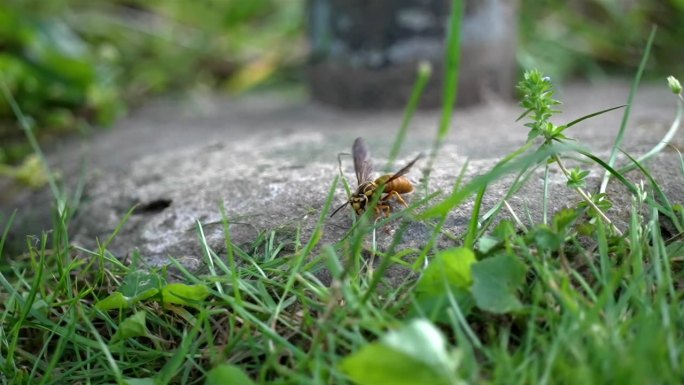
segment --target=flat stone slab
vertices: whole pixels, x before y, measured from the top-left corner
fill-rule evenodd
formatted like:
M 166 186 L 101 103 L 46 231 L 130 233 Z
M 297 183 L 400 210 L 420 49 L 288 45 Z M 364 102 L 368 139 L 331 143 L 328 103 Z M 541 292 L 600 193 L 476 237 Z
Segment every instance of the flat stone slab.
M 355 113 L 334 110 L 302 101 L 287 101 L 278 96 L 260 96 L 236 100 L 202 97 L 186 100 L 163 100 L 142 109 L 118 126 L 92 137 L 87 152 L 74 140 L 51 149 L 51 160 L 64 171 L 67 181 L 76 174 L 83 155 L 90 157 L 90 172 L 75 224 L 75 241 L 91 248 L 97 239 L 105 241 L 132 207 L 137 207 L 108 249 L 117 257 L 124 258 L 136 250 L 153 266 L 168 263 L 169 257 L 177 258 L 193 270 L 203 268 L 202 252 L 196 225 L 201 222 L 208 245 L 220 254 L 226 249 L 219 206 L 223 205 L 231 222 L 230 231 L 234 244 L 249 245 L 261 233 L 274 230 L 279 239 L 292 241 L 298 233 L 302 242 L 308 241 L 338 170 L 337 153 L 349 151 L 355 136 L 364 136 L 373 154 L 377 170 L 381 171 L 401 120 L 401 112 Z M 504 155 L 524 144 L 528 130 L 515 120 L 521 111 L 517 105 L 493 101 L 488 105 L 454 111 L 454 127 L 435 162 L 430 181 L 430 191 L 450 191 L 465 161 L 469 162 L 466 180 L 487 171 Z M 675 108 L 674 98 L 664 85 L 642 87 L 636 99 L 624 148 L 638 155 L 658 143 L 671 124 Z M 585 85 L 563 88 L 556 96 L 564 102 L 558 122 L 571 121 L 583 115 L 625 103 L 630 88 L 625 83 L 608 83 L 590 87 Z M 568 130 L 568 134 L 597 154 L 605 156 L 618 129 L 623 112 L 617 111 L 587 121 Z M 421 152 L 429 151 L 439 121 L 439 111 L 417 113 L 395 170 Z M 669 149 L 651 163 L 652 170 L 675 203 L 683 201 L 682 174 L 677 153 Z M 527 207 L 538 218 L 543 174 L 540 170 L 510 203 L 521 217 Z M 333 244 L 344 237 L 352 222 L 349 209 L 326 220 L 321 244 Z M 551 211 L 579 201 L 577 194 L 565 186 L 565 180 L 555 168 L 551 176 Z M 425 244 L 433 230 L 431 222 L 411 222 L 400 247 L 418 248 Z M 452 212 L 443 229 L 453 234 L 462 233 L 470 216 L 471 204 L 467 202 Z M 2 202 L 3 211 L 10 207 L 28 207 L 44 193 L 16 193 Z M 492 185 L 484 202 L 487 209 L 503 196 L 509 178 Z M 614 196 L 616 223 L 628 212 L 631 198 L 623 192 Z M 387 248 L 398 225 L 394 222 L 376 233 L 378 248 Z M 408 174 L 417 184 L 425 165 L 424 159 Z M 350 182 L 354 183 L 351 158 L 344 158 L 343 169 Z M 342 185 L 336 186 L 334 207 L 347 200 Z M 602 174 L 594 167 L 588 182 L 597 186 Z M 410 197 L 414 202 L 425 195 L 420 190 Z M 447 236 L 438 241 L 443 245 L 455 244 Z M 678 134 L 672 144 L 681 148 L 682 136 Z

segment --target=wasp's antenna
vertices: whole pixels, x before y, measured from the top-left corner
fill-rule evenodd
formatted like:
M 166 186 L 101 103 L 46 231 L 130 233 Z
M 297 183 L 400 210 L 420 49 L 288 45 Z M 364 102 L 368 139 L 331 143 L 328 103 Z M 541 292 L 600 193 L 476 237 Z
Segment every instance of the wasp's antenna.
M 333 211 L 333 213 L 329 216 L 332 217 L 339 211 L 351 202 L 349 201 L 346 202 Z

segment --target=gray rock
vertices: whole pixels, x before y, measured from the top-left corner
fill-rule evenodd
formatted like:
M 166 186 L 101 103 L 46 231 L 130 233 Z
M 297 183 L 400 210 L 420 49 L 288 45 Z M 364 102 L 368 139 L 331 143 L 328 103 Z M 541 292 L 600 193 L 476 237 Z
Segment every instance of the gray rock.
M 108 238 L 131 207 L 139 205 L 108 248 L 117 258 L 126 258 L 137 249 L 150 265 L 166 264 L 172 256 L 193 270 L 201 270 L 204 264 L 195 224 L 201 222 L 208 245 L 219 254 L 226 252 L 219 206 L 223 205 L 231 222 L 230 231 L 235 245 L 250 245 L 260 234 L 274 229 L 279 240 L 293 241 L 299 232 L 302 244 L 309 239 L 338 170 L 337 152 L 348 152 L 355 136 L 366 137 L 378 170 L 382 168 L 401 117 L 393 113 L 343 113 L 313 105 L 265 97 L 234 102 L 214 98 L 202 99 L 190 107 L 176 101 L 159 102 L 123 122 L 120 127 L 95 137 L 89 152 L 92 166 L 73 232 L 75 242 L 90 248 Z M 524 144 L 527 133 L 521 123 L 514 123 L 521 110 L 513 104 L 495 104 L 455 112 L 453 130 L 435 162 L 428 191 L 450 191 L 465 161 L 470 160 L 465 180 L 489 170 L 503 154 Z M 644 87 L 636 100 L 631 126 L 624 148 L 636 154 L 642 153 L 661 139 L 674 114 L 674 104 L 665 87 Z M 628 88 L 625 84 L 611 83 L 596 87 L 574 87 L 563 90 L 560 96 L 565 102 L 562 122 L 624 102 Z M 620 123 L 621 111 L 589 120 L 571 129 L 569 135 L 577 138 L 597 154 L 605 156 Z M 430 147 L 438 121 L 438 113 L 418 113 L 413 123 L 409 138 L 394 169 Z M 674 203 L 681 203 L 684 196 L 678 155 L 669 149 L 649 165 L 662 184 Z M 508 200 L 522 221 L 526 222 L 526 207 L 538 221 L 542 178 L 541 169 L 516 196 Z M 67 181 L 79 172 L 80 144 L 71 143 L 51 153 L 51 161 L 62 168 Z M 565 187 L 565 180 L 554 167 L 551 177 L 550 212 L 580 201 L 576 193 Z M 347 208 L 331 219 L 326 217 L 321 245 L 336 243 L 345 235 L 353 220 Z M 433 231 L 432 221 L 410 222 L 398 248 L 423 248 Z M 611 185 L 615 206 L 608 215 L 624 228 L 632 199 L 618 185 Z M 467 201 L 451 213 L 443 230 L 458 237 L 467 226 L 473 204 Z M 48 198 L 35 202 L 36 193 L 16 194 L 8 207 L 20 207 L 19 213 L 49 212 Z M 387 250 L 400 224 L 397 220 L 375 231 L 377 250 Z M 484 202 L 485 210 L 498 202 L 511 179 L 510 175 L 491 186 Z M 408 175 L 418 184 L 425 165 L 424 159 Z M 342 185 L 336 185 L 333 207 L 346 200 Z M 343 158 L 343 170 L 351 183 L 354 177 L 350 158 Z M 388 273 L 396 284 L 406 277 L 407 272 L 396 269 Z M 593 167 L 589 191 L 598 184 L 602 173 Z M 458 243 L 446 235 L 437 240 L 440 248 Z M 410 198 L 415 203 L 425 194 L 418 189 Z M 296 246 L 290 243 L 283 252 L 290 253 Z M 681 134 L 672 143 L 681 146 Z M 641 179 L 638 173 L 632 173 L 633 180 Z M 36 230 L 22 228 L 23 234 Z

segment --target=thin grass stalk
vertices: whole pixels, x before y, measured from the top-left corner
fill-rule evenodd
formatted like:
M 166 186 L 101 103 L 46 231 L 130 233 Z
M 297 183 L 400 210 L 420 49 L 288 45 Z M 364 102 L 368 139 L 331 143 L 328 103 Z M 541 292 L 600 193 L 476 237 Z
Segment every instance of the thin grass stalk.
M 658 28 L 654 25 L 651 30 L 641 61 L 634 79 L 630 91 L 620 127 L 613 146 L 611 150 L 611 154 L 608 163 L 612 167 L 614 166 L 618 153 L 624 139 L 625 134 L 628 121 L 629 121 L 633 100 L 639 86 L 642 75 L 649 57 L 657 29 Z M 610 178 L 610 173 L 606 171 L 600 186 L 599 192 L 605 192 Z
M 417 108 L 426 85 L 431 77 L 432 69 L 429 62 L 420 62 L 418 66 L 418 76 L 412 90 L 412 92 L 406 107 L 404 113 L 401 125 L 390 151 L 387 164 L 385 168 L 385 172 L 390 172 L 395 161 L 405 140 L 409 125 Z
M 57 186 L 55 174 L 51 170 L 34 133 L 28 119 L 21 110 L 16 100 L 12 94 L 5 80 L 4 75 L 0 71 L 0 88 L 2 91 L 4 97 L 10 106 L 10 107 L 26 137 L 32 150 L 36 155 L 40 161 L 46 175 L 51 192 L 58 204 L 58 210 L 61 211 L 63 207 L 64 201 L 62 194 Z
M 451 11 L 446 42 L 445 71 L 443 85 L 443 94 L 441 112 L 441 116 L 437 134 L 431 150 L 427 165 L 424 172 L 424 180 L 425 192 L 427 196 L 427 186 L 429 182 L 429 176 L 438 153 L 451 127 L 454 106 L 455 106 L 458 88 L 458 80 L 460 61 L 460 51 L 461 29 L 464 7 L 463 0 L 453 0 L 451 3 Z

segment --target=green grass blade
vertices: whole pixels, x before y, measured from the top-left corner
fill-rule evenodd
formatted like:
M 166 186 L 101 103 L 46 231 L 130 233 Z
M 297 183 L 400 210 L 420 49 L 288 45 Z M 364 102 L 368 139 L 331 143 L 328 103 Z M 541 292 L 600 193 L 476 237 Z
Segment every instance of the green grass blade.
M 33 309 L 33 306 L 39 291 L 42 284 L 45 262 L 45 252 L 47 240 L 47 235 L 43 233 L 41 244 L 42 246 L 40 251 L 38 251 L 39 257 L 38 269 L 34 278 L 27 296 L 25 302 L 22 303 L 23 308 L 18 319 L 15 321 L 13 329 L 9 333 L 12 337 L 11 343 L 8 349 L 7 360 L 11 362 L 17 347 L 20 337 L 20 329 L 25 325 L 29 315 Z M 34 253 L 35 249 L 29 244 L 29 253 Z
M 451 194 L 443 201 L 427 209 L 419 217 L 423 219 L 444 215 L 450 211 L 466 199 L 473 193 L 479 190 L 502 176 L 515 171 L 528 168 L 535 164 L 542 162 L 567 148 L 571 148 L 570 146 L 562 144 L 553 144 L 531 153 L 520 157 L 507 163 L 499 163 L 490 171 L 474 178 L 462 188 L 455 191 Z
M 485 194 L 487 187 L 485 183 L 478 192 L 474 202 L 473 209 L 466 234 L 464 242 L 464 246 L 472 251 L 474 245 L 475 239 L 478 232 L 479 226 L 479 215 L 482 204 L 482 201 Z
M 568 128 L 573 126 L 583 121 L 602 114 L 618 109 L 626 107 L 628 105 L 622 105 L 618 106 L 606 109 L 586 115 L 574 120 L 564 126 Z
M 329 190 L 324 206 L 321 210 L 318 220 L 312 232 L 311 237 L 302 251 L 295 257 L 286 283 L 280 300 L 273 313 L 272 319 L 277 319 L 283 308 L 285 300 L 292 289 L 294 285 L 295 280 L 299 274 L 299 272 L 307 257 L 320 240 L 322 236 L 322 228 L 330 208 L 339 179 L 337 175 L 333 181 Z
M 365 304 L 375 291 L 384 275 L 385 272 L 392 262 L 392 256 L 396 247 L 401 241 L 404 234 L 408 227 L 409 223 L 408 221 L 403 221 L 400 227 L 396 232 L 391 245 L 390 246 L 386 256 L 382 259 L 379 267 L 374 273 L 370 283 L 367 288 L 365 293 L 361 300 L 361 304 Z
M 608 163 L 612 167 L 614 166 L 619 149 L 622 144 L 626 130 L 627 124 L 629 120 L 634 97 L 639 86 L 642 75 L 649 57 L 657 29 L 657 27 L 653 26 L 647 42 L 646 47 L 632 85 L 623 116 L 619 131 L 615 140 Z M 599 192 L 605 192 L 611 173 L 606 172 L 600 186 Z
M 429 62 L 420 62 L 418 68 L 418 76 L 414 86 L 406 108 L 403 117 L 401 126 L 390 151 L 386 168 L 385 169 L 386 172 L 391 172 L 394 163 L 405 140 L 409 125 L 415 112 L 426 85 L 431 77 L 432 69 Z
M 137 207 L 137 205 L 131 207 L 121 220 L 119 222 L 112 233 L 101 246 L 101 250 L 107 249 L 109 245 L 115 238 L 121 230 L 132 214 Z
M 3 261 L 2 260 L 4 245 L 9 235 L 10 230 L 17 212 L 18 211 L 14 210 L 7 221 L 7 222 L 3 231 L 2 237 L 0 237 L 0 261 Z
M 539 165 L 535 165 L 531 167 L 521 170 L 512 181 L 511 185 L 504 196 L 500 198 L 498 202 L 491 207 L 486 213 L 481 216 L 480 221 L 481 225 L 479 231 L 479 236 L 483 235 L 496 220 L 496 215 L 504 206 L 506 201 L 508 201 L 514 194 L 518 192 L 521 187 L 533 176 Z
M 648 200 L 653 206 L 658 208 L 660 212 L 670 218 L 673 223 L 679 232 L 683 231 L 684 228 L 675 213 L 675 210 L 667 196 L 648 170 L 643 167 L 638 160 L 635 159 L 627 153 L 623 152 L 643 174 L 649 181 L 654 190 L 659 201 L 657 206 L 652 200 Z
M 45 384 L 54 379 L 55 375 L 52 374 L 54 370 L 58 367 L 65 352 L 67 345 L 69 345 L 76 330 L 77 322 L 69 322 L 69 319 L 76 320 L 78 317 L 75 306 L 70 306 L 69 312 L 65 314 L 64 318 L 67 318 L 67 327 L 64 334 L 60 335 L 56 347 L 50 352 L 51 358 L 48 365 L 45 369 L 41 384 Z
M 451 6 L 450 22 L 448 32 L 447 43 L 447 50 L 445 64 L 445 74 L 443 86 L 443 95 L 441 116 L 436 145 L 437 150 L 448 133 L 450 129 L 454 106 L 456 102 L 458 87 L 458 80 L 460 61 L 461 24 L 462 22 L 464 5 L 462 0 L 453 0 Z
M 461 26 L 463 15 L 464 5 L 462 0 L 453 0 L 451 3 L 451 11 L 449 22 L 448 33 L 446 43 L 445 70 L 443 85 L 443 95 L 441 111 L 441 116 L 437 135 L 433 144 L 425 171 L 424 182 L 427 185 L 432 167 L 439 151 L 451 127 L 452 117 L 457 95 L 460 59 Z
M 205 236 L 203 227 L 200 221 L 196 219 L 195 225 L 198 238 L 204 259 L 206 261 L 209 271 L 212 276 L 216 276 L 217 274 L 216 268 L 214 264 L 214 260 L 212 256 L 212 252 L 209 246 Z M 223 286 L 218 281 L 215 284 L 216 289 L 219 293 L 224 294 L 223 290 Z
M 641 163 L 647 160 L 661 151 L 669 144 L 677 132 L 681 124 L 684 107 L 682 100 L 678 98 L 677 101 L 677 107 L 675 117 L 668 131 L 660 142 L 645 154 L 638 158 L 636 163 L 632 163 L 619 169 L 619 172 L 624 174 L 636 168 L 637 163 Z
M 6 83 L 3 72 L 0 72 L 0 88 L 2 91 L 4 97 L 18 121 L 19 124 L 27 138 L 32 150 L 40 160 L 47 177 L 48 183 L 52 194 L 58 205 L 58 209 L 61 210 L 64 202 L 62 194 L 57 186 L 55 174 L 51 170 L 34 133 L 27 117 L 24 115 Z
M 172 357 L 160 371 L 155 382 L 159 384 L 169 384 L 184 362 L 187 356 L 189 355 L 191 347 L 195 341 L 201 325 L 206 316 L 206 310 L 202 309 L 199 314 L 196 321 L 192 327 L 189 333 L 184 332 L 181 344 L 174 353 Z
M 544 170 L 543 188 L 542 197 L 542 224 L 548 224 L 548 191 L 549 183 L 548 185 L 549 177 L 549 164 L 547 163 Z
M 85 324 L 96 340 L 97 347 L 105 356 L 111 372 L 110 374 L 116 378 L 118 384 L 125 384 L 121 371 L 107 344 L 104 341 L 101 335 L 89 318 L 84 313 L 81 305 L 77 304 L 77 309 L 79 316 L 84 324 Z
M 607 163 L 601 159 L 594 155 L 588 152 L 583 150 L 579 150 L 578 152 L 583 155 L 589 158 L 601 166 L 609 173 L 621 182 L 624 186 L 628 188 L 631 194 L 635 195 L 639 194 L 634 184 L 628 181 L 620 172 L 616 170 Z
M 448 217 L 448 213 L 441 216 L 438 222 L 434 227 L 430 238 L 413 264 L 412 268 L 417 271 L 425 262 L 429 252 L 431 251 L 437 240 Z M 457 191 L 460 187 L 462 183 L 469 164 L 469 159 L 467 159 L 463 166 L 462 166 L 457 179 L 454 185 L 453 191 Z
M 239 279 L 234 250 L 229 228 L 230 224 L 226 212 L 225 207 L 222 203 L 219 207 L 220 209 L 223 227 L 224 231 L 225 245 L 227 252 L 230 273 L 231 275 L 231 285 L 233 288 L 233 294 L 237 303 L 241 303 L 241 297 L 239 287 Z

